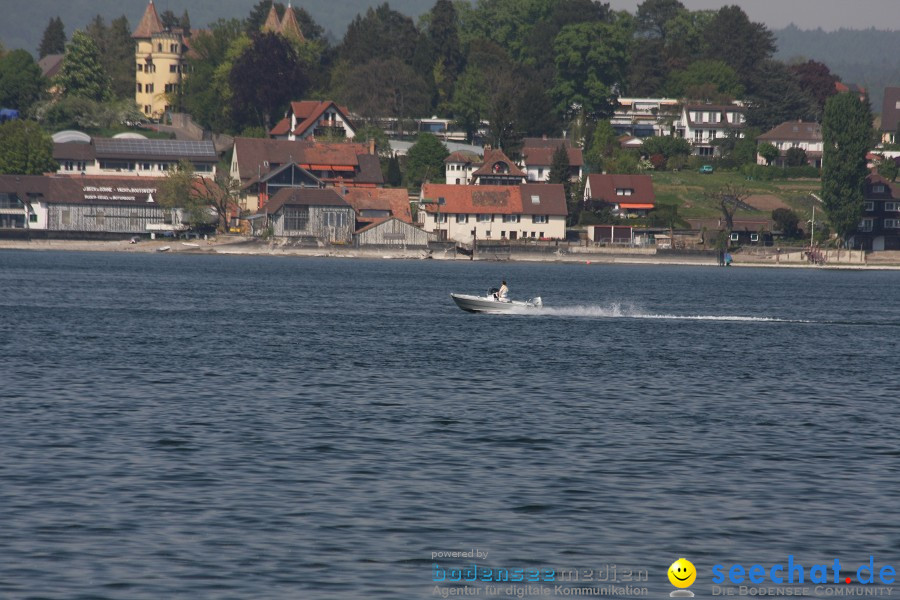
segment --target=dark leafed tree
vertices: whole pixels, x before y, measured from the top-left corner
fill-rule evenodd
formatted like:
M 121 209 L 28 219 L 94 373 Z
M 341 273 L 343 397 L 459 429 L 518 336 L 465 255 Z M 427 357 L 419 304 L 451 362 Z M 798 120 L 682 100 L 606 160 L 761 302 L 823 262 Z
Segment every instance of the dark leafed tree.
M 303 97 L 307 84 L 307 77 L 302 64 L 291 42 L 279 35 L 269 33 L 256 36 L 249 47 L 235 60 L 229 75 L 229 84 L 232 92 L 231 103 L 233 118 L 238 125 L 271 128 L 274 118 L 279 115 L 292 99 Z
M 788 120 L 796 120 L 814 117 L 815 110 L 809 97 L 799 86 L 795 76 L 788 67 L 779 61 L 768 60 L 761 64 L 752 77 L 748 92 L 744 97 L 748 105 L 747 120 L 749 125 L 767 131 Z
M 53 142 L 50 136 L 35 122 L 22 119 L 16 119 L 0 125 L 0 173 L 5 174 L 38 175 L 57 170 L 58 166 L 52 155 L 53 147 Z
M 807 165 L 807 154 L 805 150 L 799 147 L 792 147 L 786 151 L 785 160 L 787 167 L 798 167 Z
M 191 76 L 184 78 L 183 93 L 183 102 L 185 109 L 196 120 L 205 127 L 217 131 L 234 131 L 229 104 L 226 99 L 230 97 L 227 74 L 230 70 L 229 58 L 229 49 L 241 40 L 245 41 L 242 22 L 236 19 L 225 20 L 221 19 L 191 37 L 191 52 L 187 57 Z
M 0 107 L 18 110 L 24 115 L 41 96 L 46 86 L 46 81 L 42 74 L 39 66 L 35 62 L 30 53 L 22 49 L 18 49 L 10 52 L 0 58 Z
M 748 92 L 752 93 L 758 91 L 752 84 L 767 85 L 764 81 L 755 80 L 752 75 L 774 54 L 776 48 L 774 35 L 763 24 L 751 22 L 744 11 L 736 5 L 721 8 L 707 25 L 704 36 L 706 45 L 706 58 L 723 61 L 735 70 Z
M 135 82 L 134 61 L 134 44 L 127 18 L 122 16 L 112 21 L 108 28 L 101 16 L 97 15 L 89 24 L 85 30 L 94 42 L 98 48 L 100 61 L 105 71 L 109 75 L 112 94 L 118 98 L 133 98 Z
M 823 125 L 823 159 L 822 198 L 831 226 L 844 242 L 856 231 L 862 213 L 865 181 L 868 173 L 866 155 L 872 144 L 873 138 L 872 117 L 868 102 L 863 102 L 853 93 L 842 93 L 831 97 L 826 104 Z
M 169 30 L 179 27 L 180 23 L 179 18 L 175 15 L 173 11 L 169 10 L 165 10 L 159 15 L 161 23 L 164 29 Z
M 52 54 L 62 54 L 65 50 L 66 39 L 63 22 L 59 16 L 50 19 L 49 23 L 43 34 L 41 42 L 38 51 L 38 55 L 39 59 Z
M 645 0 L 638 7 L 636 14 L 635 32 L 639 37 L 665 39 L 667 34 L 667 23 L 687 8 L 678 0 Z
M 338 90 L 340 98 L 365 118 L 389 116 L 399 119 L 426 115 L 430 107 L 431 100 L 428 86 L 413 68 L 396 58 L 380 59 L 357 65 L 349 69 Z
M 390 187 L 399 187 L 402 183 L 402 176 L 399 163 L 399 159 L 395 156 L 391 156 L 388 161 L 387 168 L 386 181 Z
M 458 33 L 458 22 L 456 10 L 451 0 L 437 0 L 431 11 L 425 34 L 433 53 L 433 70 L 438 105 L 446 105 L 453 98 L 453 89 L 464 63 L 464 58 L 461 51 Z
M 182 15 L 179 21 L 179 27 L 182 27 L 183 33 L 186 37 L 191 37 L 191 26 L 189 14 L 187 10 L 185 10 Z
M 391 9 L 387 2 L 375 8 L 369 8 L 364 16 L 358 15 L 349 25 L 342 41 L 337 50 L 340 58 L 352 64 L 362 64 L 376 57 L 383 59 L 394 57 L 412 65 L 416 57 L 417 49 L 421 44 L 420 34 L 411 18 Z
M 564 26 L 573 24 L 600 21 L 610 21 L 610 15 L 609 4 L 593 0 L 559 0 L 552 4 L 551 12 L 547 18 L 536 21 L 528 34 L 524 45 L 522 62 L 539 70 L 554 69 L 553 55 L 547 49 L 552 48 L 554 40 Z
M 790 66 L 790 71 L 794 74 L 796 82 L 800 88 L 810 99 L 819 117 L 815 120 L 819 121 L 824 112 L 824 108 L 828 98 L 837 93 L 835 83 L 840 79 L 831 73 L 827 65 L 816 61 L 810 60 L 806 62 Z
M 726 225 L 726 230 L 729 234 L 734 228 L 733 218 L 735 213 L 740 207 L 745 206 L 745 202 L 749 195 L 748 191 L 745 188 L 729 183 L 717 189 L 704 193 L 704 196 L 719 208 Z
M 524 66 L 516 73 L 519 80 L 520 92 L 514 99 L 514 116 L 519 130 L 526 136 L 537 136 L 554 132 L 560 131 L 563 126 L 558 113 L 554 108 L 554 103 L 549 93 L 553 85 L 554 70 L 550 69 L 535 70 Z
M 786 208 L 779 208 L 772 211 L 771 217 L 777 227 L 786 238 L 796 238 L 799 234 L 799 217 L 794 211 Z
M 567 184 L 569 181 L 569 173 L 570 165 L 568 157 L 568 153 L 565 146 L 561 144 L 557 147 L 552 156 L 551 161 L 550 171 L 548 175 L 548 183 L 560 183 Z
M 110 79 L 102 63 L 99 49 L 93 40 L 87 33 L 80 31 L 75 31 L 66 51 L 65 57 L 56 80 L 66 96 L 79 96 L 96 101 L 105 101 L 111 97 Z

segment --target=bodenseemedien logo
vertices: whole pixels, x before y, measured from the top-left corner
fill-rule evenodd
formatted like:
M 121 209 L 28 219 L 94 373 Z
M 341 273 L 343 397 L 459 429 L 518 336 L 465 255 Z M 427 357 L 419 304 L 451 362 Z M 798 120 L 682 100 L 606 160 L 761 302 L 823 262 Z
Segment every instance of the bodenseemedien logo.
M 688 588 L 694 583 L 697 573 L 695 566 L 689 561 L 682 557 L 672 563 L 667 572 L 670 583 L 677 588 L 680 588 L 670 592 L 670 597 L 693 597 L 694 595 Z

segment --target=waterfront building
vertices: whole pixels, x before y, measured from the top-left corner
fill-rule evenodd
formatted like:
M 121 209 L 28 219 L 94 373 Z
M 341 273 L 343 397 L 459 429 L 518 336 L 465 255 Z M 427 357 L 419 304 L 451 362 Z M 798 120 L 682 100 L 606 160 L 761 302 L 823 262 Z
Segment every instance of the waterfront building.
M 135 102 L 147 118 L 159 121 L 172 107 L 169 103 L 169 97 L 180 95 L 182 82 L 185 71 L 189 32 L 181 28 L 164 28 L 152 0 L 150 0 L 141 20 L 131 36 L 135 41 L 136 79 Z

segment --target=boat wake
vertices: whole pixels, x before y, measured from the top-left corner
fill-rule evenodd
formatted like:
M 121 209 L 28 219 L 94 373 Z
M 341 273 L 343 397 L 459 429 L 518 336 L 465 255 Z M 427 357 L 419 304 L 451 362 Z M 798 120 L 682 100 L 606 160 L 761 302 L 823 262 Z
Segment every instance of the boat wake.
M 772 317 L 765 317 L 734 315 L 683 315 L 649 312 L 633 304 L 612 303 L 606 306 L 598 305 L 584 305 L 556 307 L 544 307 L 538 311 L 534 311 L 530 314 L 549 316 L 592 318 L 654 319 L 663 320 L 718 321 L 751 322 L 809 323 L 815 322 L 810 320 L 787 319 Z

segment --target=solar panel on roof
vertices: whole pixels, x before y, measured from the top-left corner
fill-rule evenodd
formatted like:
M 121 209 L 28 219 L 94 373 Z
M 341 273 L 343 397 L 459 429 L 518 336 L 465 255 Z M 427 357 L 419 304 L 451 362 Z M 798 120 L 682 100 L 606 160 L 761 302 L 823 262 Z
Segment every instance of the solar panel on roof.
M 213 143 L 208 141 L 139 139 L 116 138 L 112 139 L 96 139 L 95 143 L 98 153 L 123 154 L 138 156 L 163 156 L 175 158 L 208 158 L 215 159 L 217 155 Z

